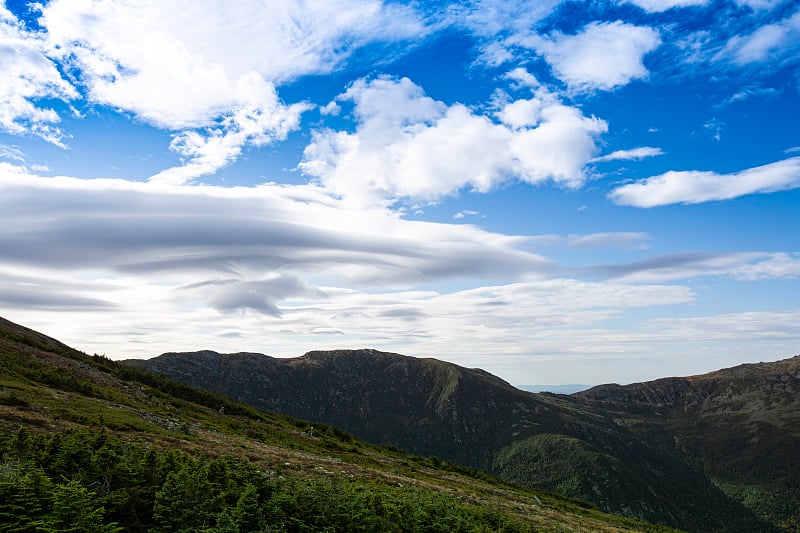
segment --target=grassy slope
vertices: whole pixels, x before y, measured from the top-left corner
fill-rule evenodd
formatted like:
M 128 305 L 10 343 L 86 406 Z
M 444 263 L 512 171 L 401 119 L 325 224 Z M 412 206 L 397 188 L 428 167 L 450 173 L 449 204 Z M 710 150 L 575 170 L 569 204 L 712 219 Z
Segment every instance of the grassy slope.
M 663 527 L 602 513 L 589 505 L 540 490 L 520 489 L 483 474 L 434 459 L 404 454 L 396 450 L 366 444 L 330 426 L 316 424 L 313 429 L 306 423 L 261 411 L 216 394 L 197 389 L 96 356 L 89 357 L 43 335 L 0 319 L 0 431 L 7 436 L 23 427 L 34 434 L 57 434 L 83 428 L 105 428 L 117 437 L 156 450 L 180 450 L 198 457 L 231 456 L 276 472 L 289 479 L 331 481 L 368 490 L 388 490 L 399 498 L 418 490 L 452 499 L 450 506 L 467 506 L 488 512 L 499 512 L 508 520 L 532 530 L 553 531 L 668 531 Z
M 702 375 L 682 378 L 669 378 L 626 386 L 606 385 L 576 394 L 580 401 L 607 409 L 626 420 L 642 434 L 658 431 L 677 444 L 687 461 L 699 465 L 724 493 L 741 502 L 759 517 L 787 531 L 800 531 L 800 383 L 800 356 L 781 361 L 743 365 Z
M 314 352 L 292 359 L 275 359 L 258 354 L 172 353 L 146 361 L 128 362 L 191 384 L 224 393 L 258 407 L 306 419 L 330 423 L 371 442 L 390 444 L 424 455 L 436 455 L 459 464 L 490 471 L 505 480 L 523 486 L 545 488 L 597 504 L 603 510 L 692 530 L 766 531 L 770 528 L 709 480 L 701 468 L 685 462 L 675 444 L 662 429 L 643 434 L 635 426 L 647 423 L 564 396 L 526 393 L 485 372 L 430 359 L 421 359 L 370 350 Z

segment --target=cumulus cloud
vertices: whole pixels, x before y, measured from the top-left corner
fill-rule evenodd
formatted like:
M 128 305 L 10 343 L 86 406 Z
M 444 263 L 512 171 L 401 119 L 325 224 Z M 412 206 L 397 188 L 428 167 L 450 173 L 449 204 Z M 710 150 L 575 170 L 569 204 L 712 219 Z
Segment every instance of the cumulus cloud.
M 614 203 L 646 208 L 679 203 L 694 204 L 711 201 L 732 199 L 744 195 L 759 193 L 768 193 L 800 187 L 800 156 L 730 174 L 720 174 L 709 171 L 672 171 L 615 188 L 607 195 Z
M 549 180 L 568 187 L 577 187 L 585 180 L 583 168 L 596 151 L 596 137 L 608 129 L 604 121 L 584 116 L 579 109 L 567 106 L 542 86 L 532 89 L 533 97 L 504 104 L 497 114 L 499 122 L 457 103 L 448 106 L 425 95 L 421 88 L 406 78 L 379 77 L 374 80 L 358 80 L 338 99 L 353 102 L 357 126 L 353 133 L 326 129 L 316 131 L 299 167 L 302 171 L 347 200 L 362 204 L 390 204 L 400 198 L 434 200 L 466 188 L 482 193 L 507 180 L 516 179 L 530 183 L 538 183 Z
M 135 113 L 139 118 L 168 129 L 179 129 L 206 125 L 248 98 L 241 95 L 251 89 L 247 78 L 257 76 L 267 83 L 287 82 L 303 75 L 328 73 L 335 68 L 357 48 L 369 42 L 405 39 L 423 34 L 425 29 L 410 9 L 374 0 L 300 3 L 288 1 L 263 2 L 253 1 L 200 3 L 187 0 L 171 2 L 147 1 L 127 3 L 98 0 L 56 0 L 44 6 L 41 24 L 46 27 L 50 45 L 59 51 L 64 62 L 77 68 L 91 98 L 100 103 Z
M 626 84 L 635 79 L 647 78 L 648 71 L 643 62 L 644 56 L 658 47 L 662 42 L 658 31 L 649 27 L 636 26 L 619 21 L 609 23 L 594 22 L 587 25 L 578 34 L 568 35 L 558 32 L 545 37 L 533 35 L 522 40 L 519 44 L 534 49 L 541 54 L 552 67 L 556 75 L 573 89 L 580 90 L 610 90 Z
M 236 160 L 245 146 L 259 146 L 284 138 L 299 127 L 301 113 L 311 107 L 306 103 L 284 104 L 277 95 L 276 84 L 289 82 L 308 74 L 324 74 L 338 68 L 358 48 L 371 43 L 391 43 L 425 35 L 428 30 L 411 8 L 378 0 L 315 2 L 306 5 L 288 1 L 269 2 L 244 1 L 233 4 L 222 2 L 117 2 L 105 0 L 56 0 L 41 6 L 40 31 L 27 33 L 9 10 L 0 9 L 0 58 L 4 67 L 0 73 L 0 128 L 15 134 L 33 134 L 64 148 L 65 133 L 58 128 L 59 112 L 40 103 L 52 99 L 68 102 L 84 95 L 89 102 L 132 114 L 136 119 L 176 133 L 170 148 L 181 155 L 182 164 L 152 176 L 153 181 L 177 185 L 211 173 Z M 64 71 L 75 86 L 61 77 Z
M 37 136 L 60 147 L 64 147 L 65 134 L 58 126 L 61 117 L 53 108 L 44 103 L 48 99 L 69 102 L 78 98 L 78 93 L 72 85 L 63 79 L 56 66 L 46 55 L 47 47 L 42 37 L 26 31 L 13 15 L 4 6 L 0 6 L 0 92 L 0 129 L 13 134 L 28 134 Z
M 618 150 L 606 155 L 594 158 L 590 162 L 596 163 L 599 162 L 605 162 L 619 160 L 641 160 L 647 158 L 665 154 L 660 148 L 650 147 L 640 147 L 638 148 L 623 150 Z

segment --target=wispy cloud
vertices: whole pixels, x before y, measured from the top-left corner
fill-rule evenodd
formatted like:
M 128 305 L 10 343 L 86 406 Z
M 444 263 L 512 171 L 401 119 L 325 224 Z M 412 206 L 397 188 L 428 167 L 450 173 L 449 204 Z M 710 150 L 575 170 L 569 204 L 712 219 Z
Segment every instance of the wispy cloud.
M 24 153 L 18 147 L 2 144 L 0 144 L 0 158 L 13 163 L 24 163 L 25 161 Z
M 641 160 L 645 158 L 663 155 L 664 153 L 662 149 L 654 147 L 641 147 L 637 148 L 624 150 L 618 150 L 606 155 L 594 158 L 589 161 L 593 163 L 604 162 L 619 160 Z
M 0 6 L 0 96 L 0 129 L 13 134 L 34 135 L 60 147 L 64 147 L 65 133 L 57 126 L 61 119 L 58 113 L 51 107 L 44 103 L 47 99 L 68 102 L 79 98 L 78 92 L 70 83 L 63 79 L 57 68 L 46 55 L 47 45 L 40 35 L 27 32 L 17 20 L 4 6 Z
M 647 248 L 647 243 L 651 238 L 649 234 L 642 232 L 604 232 L 602 233 L 594 233 L 583 235 L 570 235 L 567 239 L 568 245 L 573 248 L 611 248 L 634 249 L 643 249 Z
M 590 273 L 605 278 L 633 282 L 657 283 L 678 280 L 694 279 L 707 276 L 722 277 L 743 281 L 755 281 L 769 279 L 794 279 L 800 276 L 800 253 L 774 253 L 752 252 L 716 253 L 705 252 L 701 253 L 685 253 L 657 255 L 633 263 L 598 266 L 584 269 L 584 273 Z
M 470 210 L 463 210 L 454 214 L 452 218 L 456 220 L 462 219 L 466 216 L 476 216 L 480 215 L 480 211 Z
M 306 103 L 298 103 L 287 106 L 281 103 L 273 86 L 257 76 L 250 76 L 241 81 L 243 85 L 251 85 L 242 91 L 244 100 L 238 103 L 236 109 L 219 122 L 219 126 L 205 129 L 200 133 L 193 130 L 185 130 L 175 135 L 170 144 L 170 149 L 181 155 L 184 161 L 183 165 L 164 170 L 149 178 L 151 182 L 179 185 L 199 177 L 213 173 L 237 159 L 245 146 L 261 146 L 277 141 L 284 140 L 290 132 L 299 129 L 301 114 L 312 107 Z
M 735 64 L 742 65 L 770 60 L 779 60 L 785 57 L 796 59 L 798 49 L 800 49 L 800 11 L 796 11 L 793 15 L 775 23 L 763 25 L 753 32 L 747 35 L 738 35 L 731 38 L 720 52 L 716 55 L 716 59 L 731 58 Z
M 678 203 L 693 204 L 711 201 L 732 199 L 745 195 L 759 193 L 768 193 L 800 187 L 800 157 L 792 158 L 730 174 L 720 174 L 708 171 L 673 171 L 615 188 L 607 196 L 617 204 L 648 208 Z
M 649 13 L 660 13 L 671 9 L 706 5 L 710 0 L 624 0 L 625 3 L 629 3 L 637 6 Z

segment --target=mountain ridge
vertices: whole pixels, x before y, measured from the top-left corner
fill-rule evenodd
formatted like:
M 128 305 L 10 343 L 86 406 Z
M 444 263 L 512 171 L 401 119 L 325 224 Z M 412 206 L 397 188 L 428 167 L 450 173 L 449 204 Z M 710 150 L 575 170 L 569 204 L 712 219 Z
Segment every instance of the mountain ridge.
M 0 458 L 0 529 L 20 530 L 145 531 L 296 531 L 300 530 L 437 531 L 469 530 L 544 531 L 669 531 L 664 527 L 602 513 L 588 504 L 547 492 L 522 489 L 460 466 L 365 443 L 327 424 L 317 425 L 252 408 L 235 400 L 101 357 L 84 354 L 42 334 L 0 319 Z
M 368 441 L 392 445 L 423 455 L 434 455 L 472 468 L 485 469 L 513 483 L 547 488 L 591 501 L 606 510 L 688 529 L 742 531 L 781 529 L 784 520 L 794 520 L 792 513 L 760 509 L 728 486 L 723 487 L 704 467 L 710 457 L 697 452 L 702 440 L 681 440 L 674 423 L 653 423 L 663 406 L 674 400 L 687 383 L 683 378 L 667 378 L 648 395 L 632 386 L 604 385 L 571 396 L 525 393 L 485 371 L 465 368 L 431 358 L 421 359 L 369 350 L 340 350 L 328 352 L 315 351 L 297 358 L 279 359 L 259 354 L 221 354 L 203 351 L 203 358 L 213 357 L 213 364 L 199 364 L 190 353 L 171 353 L 144 362 L 126 361 L 236 398 L 257 407 L 335 425 Z M 611 391 L 643 395 L 640 403 L 612 402 Z

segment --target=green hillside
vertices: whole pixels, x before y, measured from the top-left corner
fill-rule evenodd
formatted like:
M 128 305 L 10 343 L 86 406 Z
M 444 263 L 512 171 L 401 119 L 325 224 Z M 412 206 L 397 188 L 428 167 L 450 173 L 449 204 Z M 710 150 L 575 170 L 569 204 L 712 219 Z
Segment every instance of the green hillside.
M 83 354 L 43 335 L 0 319 L 0 531 L 393 531 L 668 531 L 663 527 L 600 512 L 591 505 L 540 490 L 523 489 L 500 481 L 486 474 L 431 457 L 409 455 L 392 448 L 367 444 L 329 425 L 304 422 L 252 408 L 241 403 L 100 357 Z
M 175 379 L 234 397 L 257 407 L 308 420 L 332 424 L 370 442 L 391 445 L 422 455 L 434 455 L 469 468 L 487 471 L 517 485 L 551 490 L 594 503 L 602 510 L 694 531 L 776 531 L 783 523 L 748 506 L 747 502 L 709 476 L 703 464 L 688 457 L 665 426 L 651 423 L 648 417 L 615 409 L 578 397 L 526 393 L 481 370 L 464 368 L 433 359 L 423 359 L 369 350 L 343 350 L 328 352 L 312 352 L 294 359 L 277 359 L 253 353 L 221 354 L 213 352 L 169 353 L 147 361 L 129 361 L 128 364 L 162 373 Z

